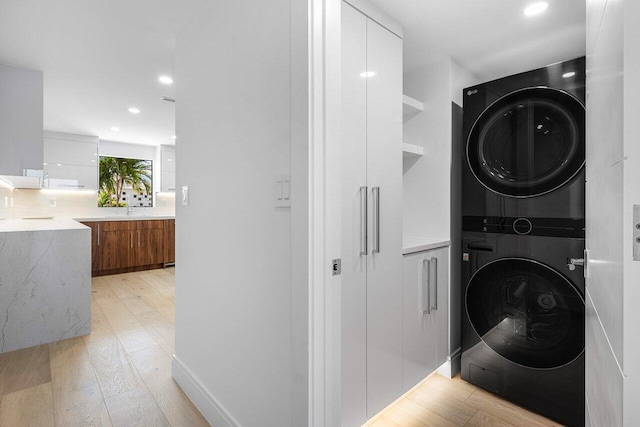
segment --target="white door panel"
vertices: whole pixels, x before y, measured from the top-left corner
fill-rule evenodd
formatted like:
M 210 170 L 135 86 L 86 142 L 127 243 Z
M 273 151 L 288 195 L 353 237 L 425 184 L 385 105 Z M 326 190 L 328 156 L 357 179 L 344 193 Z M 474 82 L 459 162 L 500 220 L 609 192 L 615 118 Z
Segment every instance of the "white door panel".
M 402 40 L 372 20 L 367 20 L 367 70 L 370 76 L 367 80 L 367 174 L 370 191 L 369 265 L 367 281 L 367 414 L 370 418 L 401 395 L 402 387 L 402 148 Z M 374 188 L 379 188 L 379 218 L 376 214 Z

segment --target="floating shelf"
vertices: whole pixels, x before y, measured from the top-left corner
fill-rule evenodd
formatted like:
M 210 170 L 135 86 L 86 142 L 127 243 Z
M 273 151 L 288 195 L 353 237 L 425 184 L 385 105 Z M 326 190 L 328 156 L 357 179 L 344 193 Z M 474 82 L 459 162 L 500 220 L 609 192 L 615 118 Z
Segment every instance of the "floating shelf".
M 416 157 L 418 157 L 423 156 L 424 152 L 424 148 L 420 146 L 407 143 L 402 143 L 402 146 L 403 156 Z
M 424 109 L 424 103 L 406 95 L 403 95 L 403 116 L 406 120 L 406 118 L 411 117 L 423 111 Z

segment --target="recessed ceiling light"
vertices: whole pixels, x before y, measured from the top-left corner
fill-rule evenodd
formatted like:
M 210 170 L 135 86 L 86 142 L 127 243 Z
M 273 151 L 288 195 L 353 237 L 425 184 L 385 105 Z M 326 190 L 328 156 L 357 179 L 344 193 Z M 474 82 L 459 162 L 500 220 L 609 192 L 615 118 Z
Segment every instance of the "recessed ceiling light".
M 46 166 L 49 164 L 45 162 L 44 161 L 43 165 Z
M 173 140 L 177 139 L 177 136 L 176 135 L 172 135 L 172 139 L 175 139 Z
M 576 72 L 567 72 L 562 75 L 563 78 L 568 78 L 572 77 L 576 75 Z
M 58 163 L 57 166 L 62 166 L 62 164 L 60 163 Z
M 376 75 L 376 73 L 372 71 L 367 71 L 360 74 L 361 77 L 366 78 L 372 77 Z
M 527 16 L 532 16 L 537 15 L 545 11 L 548 7 L 548 3 L 546 2 L 537 2 L 530 5 L 525 8 L 524 13 Z
M 111 129 L 111 131 L 116 132 L 120 131 L 120 128 L 115 126 L 112 126 Z
M 170 77 L 165 75 L 158 77 L 159 82 L 163 83 L 161 84 L 169 85 L 173 83 L 173 79 Z
M 140 113 L 140 109 L 139 109 L 135 107 L 132 107 L 128 109 L 129 112 L 133 114 L 138 114 Z

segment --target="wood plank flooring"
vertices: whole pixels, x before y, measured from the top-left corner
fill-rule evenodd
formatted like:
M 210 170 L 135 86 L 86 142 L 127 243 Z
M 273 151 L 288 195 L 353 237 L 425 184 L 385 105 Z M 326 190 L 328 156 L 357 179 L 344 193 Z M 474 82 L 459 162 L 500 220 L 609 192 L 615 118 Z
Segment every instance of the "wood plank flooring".
M 43 426 L 158 426 L 187 427 L 208 426 L 207 422 L 171 377 L 171 357 L 174 351 L 175 321 L 175 285 L 174 268 L 92 278 L 92 333 L 87 336 L 29 348 L 0 355 L 0 427 Z M 558 424 L 501 399 L 457 378 L 450 380 L 438 375 L 432 375 L 368 422 L 365 426 L 376 427 L 450 426 L 554 426 Z
M 495 395 L 464 381 L 458 376 L 452 379 L 445 378 L 437 374 L 433 374 L 386 408 L 364 425 L 368 427 L 420 427 L 427 426 L 460 427 L 464 426 L 473 427 L 528 427 L 561 426 L 555 422 L 502 399 Z
M 171 377 L 171 357 L 174 351 L 175 321 L 175 285 L 174 268 L 92 278 L 92 331 L 90 335 L 16 351 L 0 355 L 0 427 L 42 426 L 170 426 L 175 427 L 208 426 L 207 422 Z

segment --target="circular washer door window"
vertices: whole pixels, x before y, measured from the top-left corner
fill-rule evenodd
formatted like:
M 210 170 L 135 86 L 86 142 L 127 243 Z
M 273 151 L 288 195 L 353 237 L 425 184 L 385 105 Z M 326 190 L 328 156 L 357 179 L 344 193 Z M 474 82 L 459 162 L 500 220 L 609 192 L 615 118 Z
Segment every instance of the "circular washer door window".
M 502 195 L 514 197 L 531 197 L 547 193 L 566 184 L 580 171 L 585 161 L 585 109 L 582 103 L 572 95 L 560 90 L 543 87 L 535 87 L 515 91 L 497 100 L 482 113 L 473 126 L 467 142 L 467 159 L 470 167 L 477 179 L 487 188 Z
M 578 290 L 562 275 L 546 265 L 527 259 L 508 258 L 495 261 L 486 265 L 476 272 L 469 284 L 466 295 L 466 309 L 471 324 L 484 343 L 497 353 L 509 360 L 520 365 L 533 368 L 548 369 L 562 366 L 576 359 L 584 350 L 584 325 L 585 306 L 584 301 Z

